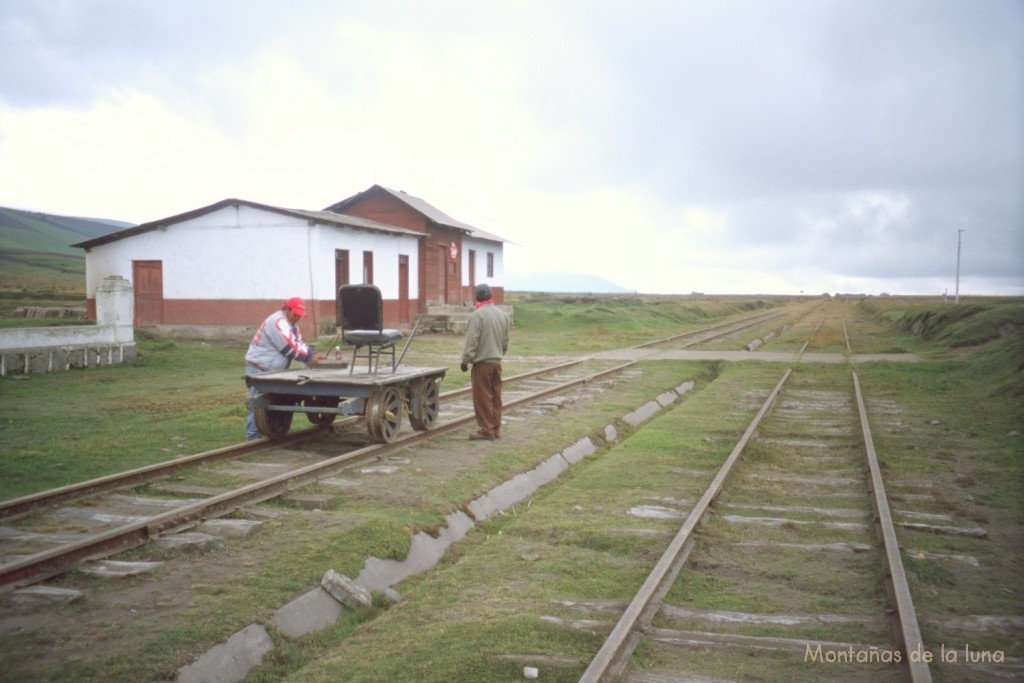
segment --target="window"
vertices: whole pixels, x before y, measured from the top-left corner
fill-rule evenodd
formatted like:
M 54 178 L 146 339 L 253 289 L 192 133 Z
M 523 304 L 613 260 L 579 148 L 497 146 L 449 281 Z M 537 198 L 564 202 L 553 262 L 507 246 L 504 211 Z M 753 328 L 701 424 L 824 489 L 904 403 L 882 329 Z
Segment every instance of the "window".
M 487 252 L 487 278 L 494 278 L 494 252 Z
M 363 284 L 373 284 L 373 251 L 363 251 Z

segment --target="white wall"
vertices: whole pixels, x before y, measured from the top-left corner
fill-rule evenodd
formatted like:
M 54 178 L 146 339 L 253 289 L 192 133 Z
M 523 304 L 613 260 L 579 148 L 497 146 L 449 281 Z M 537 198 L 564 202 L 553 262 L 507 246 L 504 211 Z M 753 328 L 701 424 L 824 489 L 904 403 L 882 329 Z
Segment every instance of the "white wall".
M 410 270 L 410 299 L 418 297 L 418 239 L 413 236 L 386 234 L 318 224 L 310 227 L 308 220 L 242 205 L 222 209 L 179 223 L 95 247 L 86 254 L 87 297 L 94 297 L 98 285 L 106 276 L 117 275 L 132 280 L 132 260 L 160 260 L 163 265 L 163 295 L 168 299 L 280 299 L 299 294 L 310 299 L 334 299 L 335 249 L 348 249 L 350 254 L 350 276 L 353 282 L 361 282 L 363 251 L 374 251 L 374 280 L 385 298 L 397 299 L 398 295 L 398 254 L 408 254 Z
M 475 284 L 486 283 L 493 286 L 503 286 L 504 279 L 502 243 L 464 237 L 462 241 L 461 282 L 462 286 L 469 286 L 469 274 L 470 270 L 469 251 L 474 250 L 476 261 L 475 268 Z M 487 253 L 494 253 L 494 273 L 492 277 L 487 276 Z
M 110 277 L 105 280 L 97 290 L 97 325 L 0 329 L 0 377 L 13 373 L 31 374 L 102 365 L 119 364 L 136 357 L 133 324 L 133 294 L 131 284 L 125 279 Z
M 419 239 L 413 236 L 344 229 L 328 225 L 318 225 L 311 231 L 309 259 L 317 291 L 312 292 L 311 296 L 320 299 L 334 299 L 337 293 L 333 291 L 335 279 L 335 249 L 347 249 L 349 253 L 349 269 L 350 281 L 354 284 L 362 283 L 363 261 L 363 251 L 370 251 L 374 253 L 373 270 L 373 282 L 381 291 L 384 299 L 399 299 L 399 255 L 408 255 L 409 269 L 409 300 L 416 300 L 418 296 Z

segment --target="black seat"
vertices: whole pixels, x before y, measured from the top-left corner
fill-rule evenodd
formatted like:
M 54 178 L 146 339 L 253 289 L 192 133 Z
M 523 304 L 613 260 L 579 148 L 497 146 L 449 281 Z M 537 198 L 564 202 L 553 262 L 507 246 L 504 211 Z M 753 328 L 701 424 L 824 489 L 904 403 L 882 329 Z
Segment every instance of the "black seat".
M 362 356 L 359 349 L 366 348 L 365 356 L 368 362 L 368 370 L 376 374 L 382 353 L 391 357 L 392 371 L 396 370 L 395 345 L 402 337 L 402 333 L 395 329 L 384 329 L 383 324 L 383 302 L 379 288 L 371 284 L 341 285 L 338 292 L 338 322 L 341 332 L 343 344 L 354 346 L 350 374 L 354 371 L 357 358 Z

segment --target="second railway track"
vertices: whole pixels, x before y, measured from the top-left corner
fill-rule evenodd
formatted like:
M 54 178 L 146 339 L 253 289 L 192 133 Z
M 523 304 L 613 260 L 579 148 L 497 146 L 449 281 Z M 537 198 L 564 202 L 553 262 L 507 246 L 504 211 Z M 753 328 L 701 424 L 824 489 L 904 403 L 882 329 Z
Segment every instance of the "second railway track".
M 931 681 L 928 665 L 911 656 L 924 650 L 870 436 L 856 377 L 790 381 L 789 370 L 770 393 L 743 436 L 701 494 L 695 490 L 701 477 L 686 477 L 679 487 L 695 493 L 688 509 L 679 497 L 667 509 L 686 520 L 634 600 L 630 603 L 580 681 L 611 681 L 623 674 L 630 681 L 676 681 L 712 679 L 736 668 L 722 662 L 746 662 L 744 669 L 753 678 L 780 676 L 788 680 L 833 680 L 868 675 L 874 680 Z M 628 657 L 642 640 L 648 645 L 640 663 L 631 663 Z

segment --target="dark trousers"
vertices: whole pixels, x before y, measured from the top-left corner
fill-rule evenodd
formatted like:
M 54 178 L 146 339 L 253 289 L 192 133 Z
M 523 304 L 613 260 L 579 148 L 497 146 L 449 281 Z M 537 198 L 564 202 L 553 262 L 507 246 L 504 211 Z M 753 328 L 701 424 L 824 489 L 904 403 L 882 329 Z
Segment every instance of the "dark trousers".
M 501 394 L 502 376 L 502 365 L 500 361 L 482 361 L 473 364 L 471 375 L 472 396 L 475 416 L 481 433 L 493 436 L 498 436 L 501 425 L 502 413 L 502 398 Z

